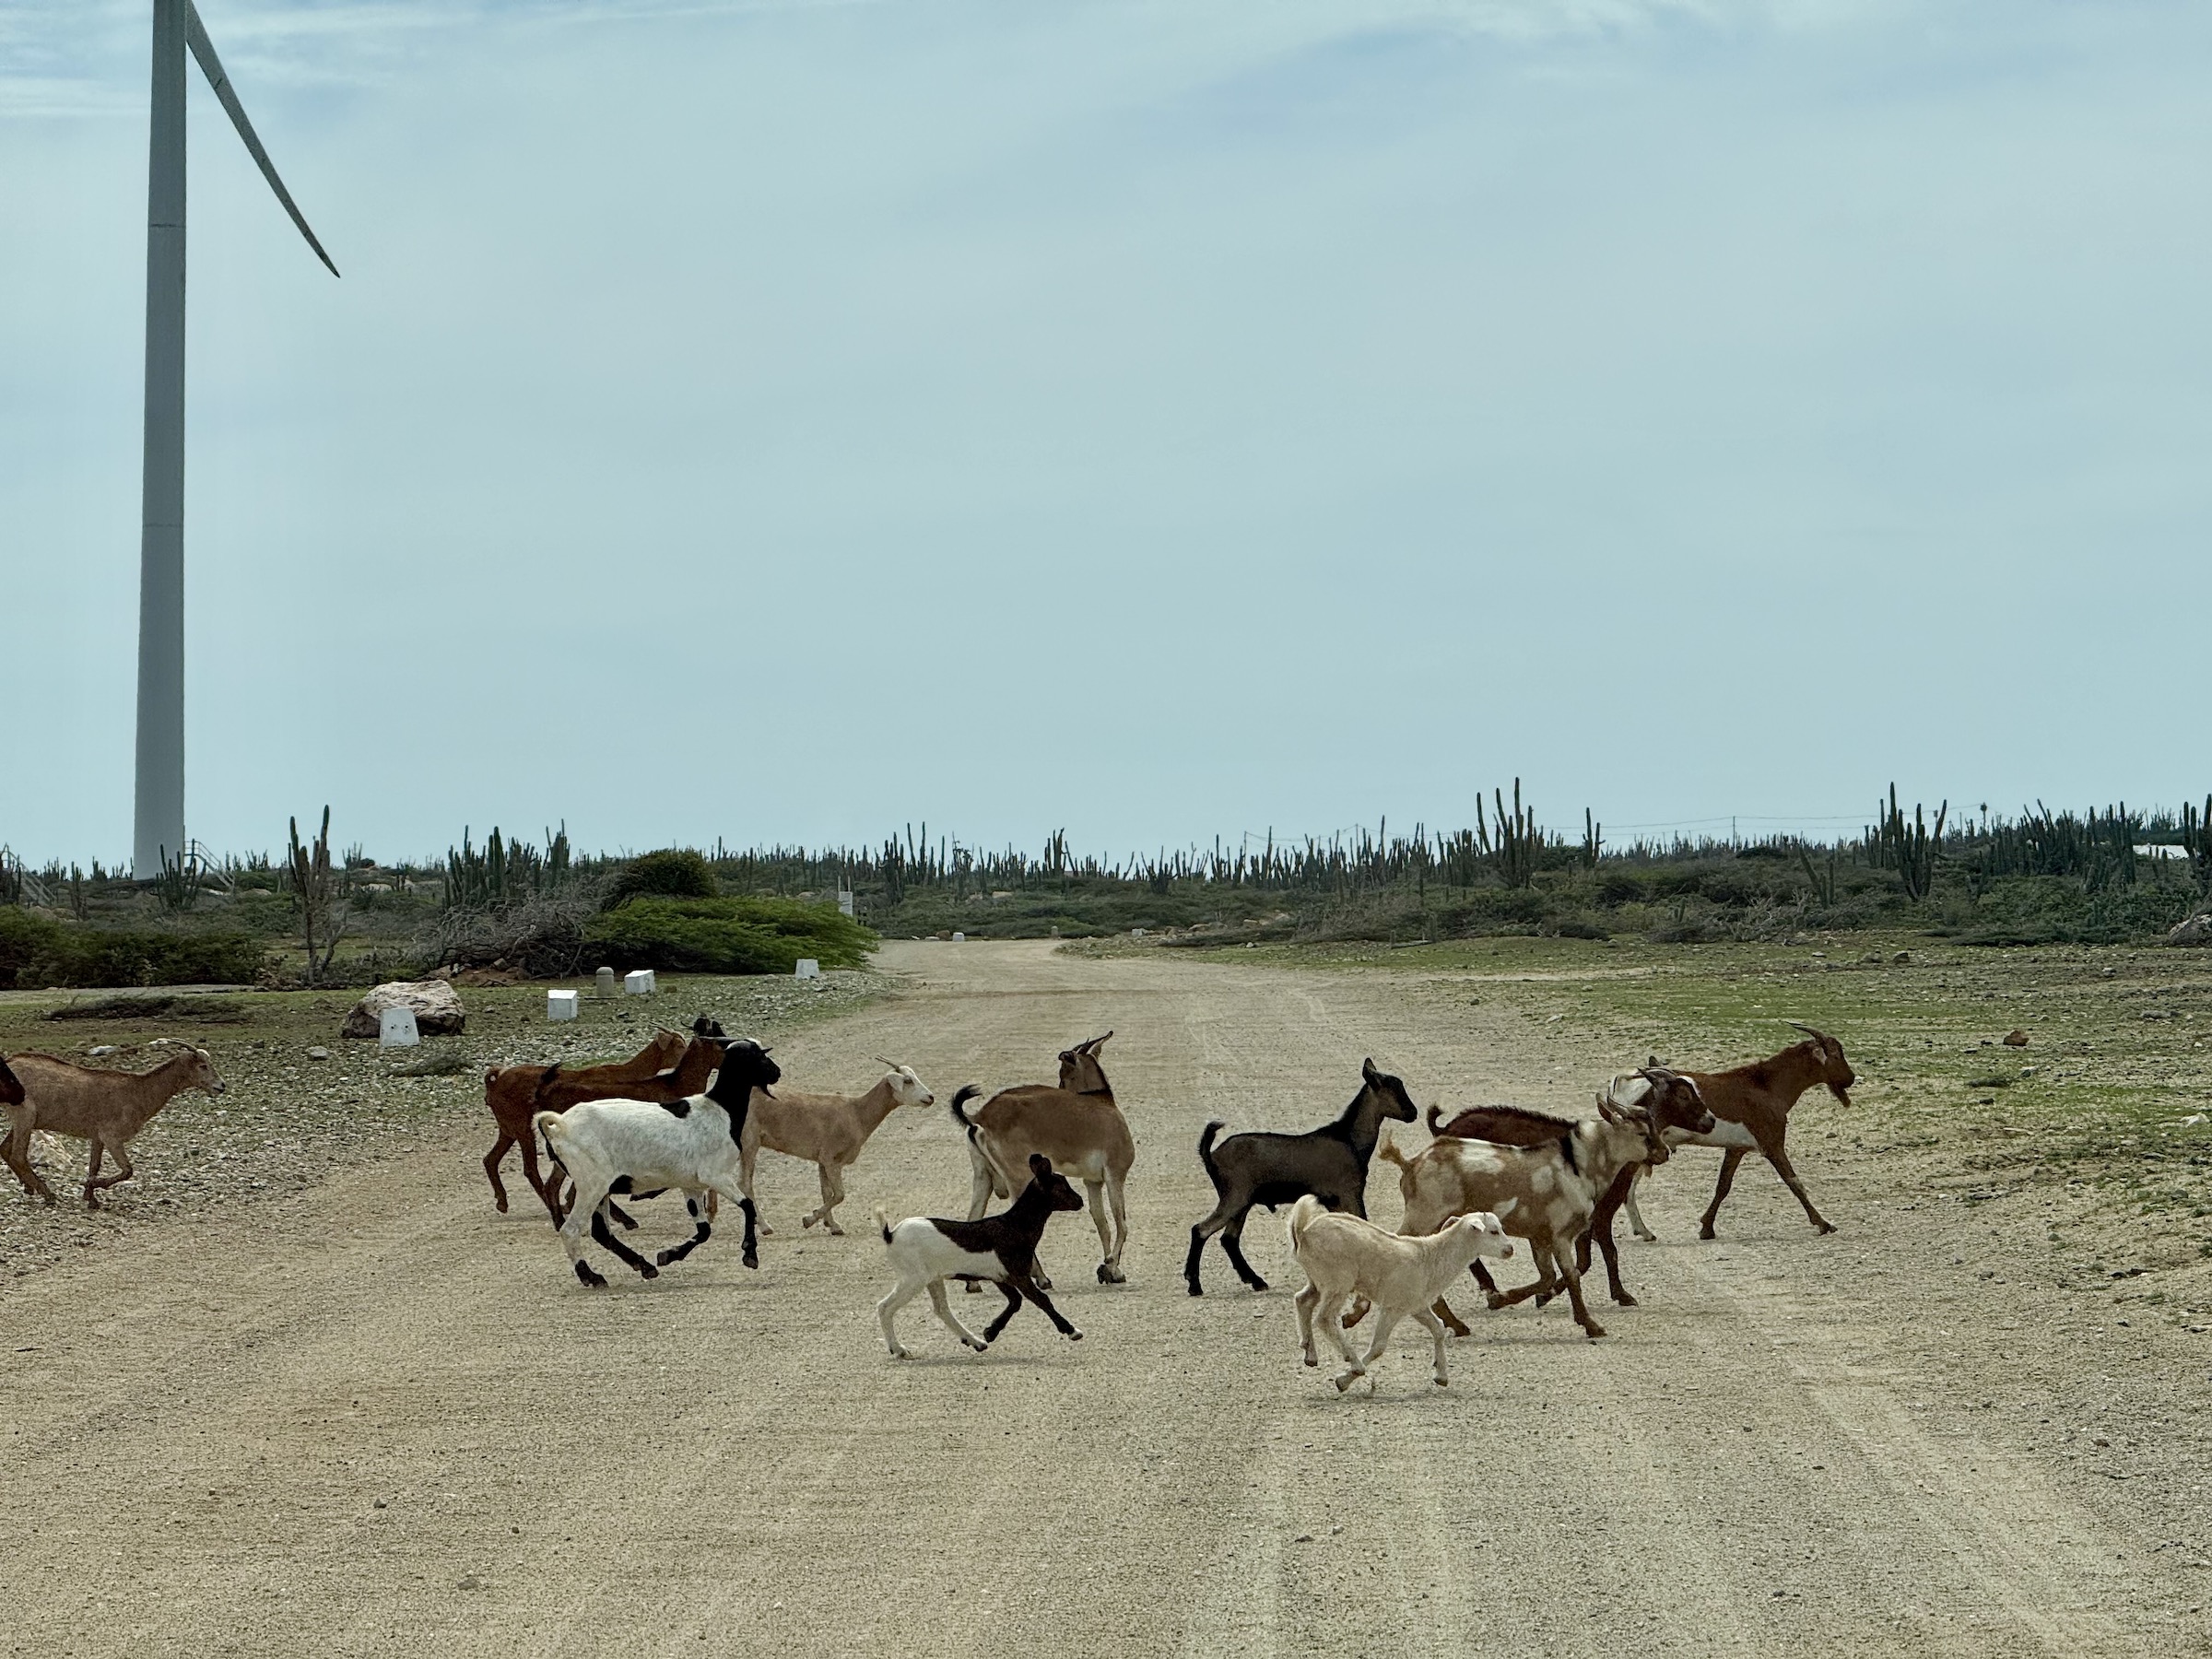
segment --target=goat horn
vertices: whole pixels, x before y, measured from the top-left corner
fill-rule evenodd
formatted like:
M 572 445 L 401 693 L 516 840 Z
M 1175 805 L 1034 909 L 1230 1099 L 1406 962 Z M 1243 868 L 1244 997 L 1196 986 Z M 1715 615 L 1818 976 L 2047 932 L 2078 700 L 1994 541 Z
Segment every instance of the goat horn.
M 888 1059 L 877 1053 L 874 1058 L 888 1068 L 894 1071 L 903 1069 L 900 1064 Z

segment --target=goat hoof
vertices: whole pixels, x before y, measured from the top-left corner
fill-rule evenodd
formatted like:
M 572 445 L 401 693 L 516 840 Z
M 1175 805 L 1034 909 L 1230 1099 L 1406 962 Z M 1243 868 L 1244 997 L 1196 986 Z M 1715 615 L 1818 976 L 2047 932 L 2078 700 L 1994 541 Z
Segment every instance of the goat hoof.
M 641 1277 L 648 1280 L 656 1279 L 659 1276 L 659 1268 L 653 1264 L 648 1263 L 641 1265 L 638 1270 Z
M 1317 1357 L 1311 1355 L 1303 1356 L 1302 1364 L 1309 1368 L 1317 1368 L 1318 1362 Z
M 1347 1392 L 1361 1372 L 1346 1372 L 1334 1379 L 1334 1384 L 1340 1394 Z
M 808 1215 L 802 1218 L 802 1223 L 803 1229 L 811 1229 L 816 1223 L 818 1218 L 814 1215 Z M 763 1231 L 767 1230 L 763 1224 Z
M 1624 1291 L 1614 1299 L 1618 1305 L 1624 1307 L 1636 1307 L 1640 1305 L 1637 1300 L 1630 1294 Z
M 577 1277 L 586 1288 L 605 1288 L 606 1280 L 587 1264 L 580 1261 L 574 1264 L 574 1270 Z
M 504 1196 L 500 1196 L 494 1201 L 498 1213 L 504 1214 L 508 1212 L 508 1202 Z
M 1433 1379 L 1434 1385 L 1441 1388 L 1449 1386 L 1448 1377 L 1438 1376 Z
M 759 1259 L 757 1252 L 748 1250 L 744 1253 L 741 1258 L 743 1265 L 747 1268 L 757 1270 L 759 1266 Z
M 845 1237 L 844 1230 L 831 1223 L 825 1223 L 825 1231 L 830 1236 Z
M 1711 1223 L 1700 1226 L 1699 1236 L 1701 1241 L 1712 1241 L 1716 1238 L 1716 1234 Z
M 1602 1327 L 1594 1323 L 1585 1327 L 1587 1337 L 1593 1341 L 1606 1336 L 1608 1333 Z
M 1834 1225 L 1822 1222 L 1818 1226 L 1817 1230 L 1823 1235 L 1834 1233 L 1837 1230 Z
M 676 1258 L 673 1249 L 666 1249 L 656 1253 L 655 1261 L 656 1266 L 665 1266 L 670 1265 Z
M 1264 1292 L 1270 1288 L 1268 1282 L 1259 1277 L 1255 1276 L 1246 1281 L 1250 1289 L 1255 1292 Z
M 1487 1294 L 1487 1303 L 1491 1311 L 1498 1311 L 1506 1305 L 1504 1296 L 1499 1292 L 1491 1292 Z
M 759 1222 L 757 1226 L 757 1231 L 759 1236 L 773 1236 L 774 1229 L 764 1222 Z
M 1083 1339 L 1084 1334 L 1080 1329 L 1071 1327 L 1067 1334 L 1069 1340 L 1074 1341 L 1079 1341 Z

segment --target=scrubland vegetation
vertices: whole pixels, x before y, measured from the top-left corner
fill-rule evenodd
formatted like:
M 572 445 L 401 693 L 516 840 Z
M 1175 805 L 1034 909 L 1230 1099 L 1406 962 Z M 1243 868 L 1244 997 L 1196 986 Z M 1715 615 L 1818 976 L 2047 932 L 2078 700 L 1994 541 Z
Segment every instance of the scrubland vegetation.
M 1893 929 L 1976 946 L 2111 944 L 2154 939 L 2212 901 L 2212 840 L 2205 810 L 1972 813 L 1902 809 L 1893 793 L 1860 835 L 1826 844 L 1796 839 L 1611 843 L 1588 814 L 1579 839 L 1546 832 L 1516 789 L 1465 830 L 1371 831 L 1107 858 L 1075 854 L 1060 832 L 1040 853 L 986 852 L 920 826 L 869 848 L 664 849 L 640 857 L 576 855 L 562 830 L 535 842 L 466 834 L 442 862 L 382 864 L 357 847 L 333 858 L 327 832 L 303 844 L 295 824 L 286 859 L 193 857 L 146 885 L 93 867 L 0 864 L 0 987 L 228 982 L 347 984 L 441 967 L 554 978 L 605 964 L 724 973 L 789 972 L 798 958 L 856 966 L 877 936 L 1083 937 L 1144 931 L 1189 943 L 1358 939 L 1395 944 L 1488 936 L 1637 937 L 1663 943 L 1777 942 L 1811 934 Z

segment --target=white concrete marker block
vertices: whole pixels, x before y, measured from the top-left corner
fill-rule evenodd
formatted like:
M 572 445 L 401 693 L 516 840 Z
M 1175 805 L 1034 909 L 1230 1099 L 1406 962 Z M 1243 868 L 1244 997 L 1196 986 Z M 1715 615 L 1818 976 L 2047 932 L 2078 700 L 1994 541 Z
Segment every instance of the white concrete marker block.
M 798 959 L 795 968 L 795 978 L 802 980 L 818 979 L 821 975 L 818 959 Z
M 964 932 L 955 931 L 951 936 L 953 942 L 965 942 L 965 935 Z
M 420 1039 L 417 1020 L 413 1010 L 406 1006 L 387 1006 L 380 1012 L 379 1048 L 419 1046 Z
M 601 966 L 595 972 L 595 995 L 602 999 L 612 999 L 618 994 L 618 980 L 614 970 L 607 966 Z
M 580 992 L 571 989 L 547 991 L 547 1017 L 549 1021 L 573 1021 L 579 1018 L 580 1003 Z
M 649 969 L 629 971 L 624 978 L 624 989 L 627 994 L 632 995 L 651 995 L 656 992 L 655 971 Z
M 837 895 L 838 908 L 842 915 L 850 918 L 855 915 L 855 896 L 851 890 L 841 890 Z

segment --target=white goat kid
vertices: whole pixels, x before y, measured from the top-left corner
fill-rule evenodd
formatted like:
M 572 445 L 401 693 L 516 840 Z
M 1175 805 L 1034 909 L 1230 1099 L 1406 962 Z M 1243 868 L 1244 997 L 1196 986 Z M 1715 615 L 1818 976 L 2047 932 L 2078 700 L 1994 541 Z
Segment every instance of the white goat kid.
M 1361 1218 L 1329 1210 L 1311 1194 L 1296 1200 L 1287 1225 L 1291 1252 L 1310 1281 L 1295 1299 L 1306 1366 L 1318 1365 L 1313 1331 L 1317 1320 L 1347 1366 L 1333 1381 L 1341 1394 L 1375 1363 L 1396 1324 L 1410 1314 L 1432 1335 L 1434 1383 L 1448 1386 L 1444 1326 L 1430 1306 L 1477 1257 L 1510 1258 L 1514 1252 L 1497 1214 L 1477 1211 L 1459 1216 L 1430 1235 L 1408 1236 L 1394 1233 Z M 1378 1323 L 1365 1357 L 1356 1359 L 1345 1338 L 1341 1314 L 1355 1293 L 1366 1299 L 1377 1310 Z
M 901 1107 L 928 1107 L 935 1098 L 911 1067 L 883 1059 L 888 1073 L 867 1090 L 856 1096 L 782 1090 L 773 1095 L 759 1092 L 751 1102 L 741 1142 L 741 1182 L 747 1197 L 753 1196 L 757 1157 L 762 1148 L 811 1162 L 817 1166 L 822 1203 L 801 1219 L 805 1228 L 821 1222 L 830 1235 L 843 1236 L 833 1211 L 846 1198 L 841 1171 L 855 1161 L 871 1135 L 892 1112 Z M 774 1230 L 763 1221 L 758 1230 L 770 1235 Z

